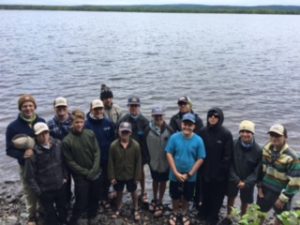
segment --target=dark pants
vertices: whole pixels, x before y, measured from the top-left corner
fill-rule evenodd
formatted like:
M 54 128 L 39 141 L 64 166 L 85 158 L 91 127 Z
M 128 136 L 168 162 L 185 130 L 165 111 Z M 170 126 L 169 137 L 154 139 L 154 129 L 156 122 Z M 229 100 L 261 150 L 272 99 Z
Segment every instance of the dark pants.
M 103 201 L 107 201 L 108 199 L 108 195 L 110 184 L 110 182 L 108 178 L 108 169 L 107 171 L 108 163 L 106 162 L 101 162 L 101 167 L 102 171 L 101 176 L 101 181 L 100 196 L 100 200 Z
M 202 205 L 199 209 L 199 213 L 212 225 L 216 225 L 219 220 L 219 212 L 222 206 L 226 191 L 227 183 L 227 181 L 212 181 L 208 182 L 204 180 L 202 184 L 203 192 L 202 199 L 203 197 Z
M 66 223 L 67 217 L 66 203 L 65 186 L 58 190 L 43 192 L 40 197 L 40 202 L 44 210 L 44 217 L 45 225 L 57 225 L 61 224 Z
M 71 220 L 74 222 L 78 220 L 81 215 L 85 212 L 87 212 L 87 214 L 88 218 L 92 218 L 96 216 L 99 205 L 100 192 L 101 182 L 101 177 L 97 178 L 97 179 L 92 181 L 82 177 L 74 177 L 75 189 L 75 203 L 73 209 L 72 216 Z

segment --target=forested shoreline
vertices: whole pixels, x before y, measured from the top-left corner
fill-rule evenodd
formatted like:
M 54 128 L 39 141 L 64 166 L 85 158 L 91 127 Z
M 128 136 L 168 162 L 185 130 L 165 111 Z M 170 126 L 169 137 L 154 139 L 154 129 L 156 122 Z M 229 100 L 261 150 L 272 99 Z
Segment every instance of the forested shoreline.
M 146 12 L 169 13 L 213 13 L 236 14 L 289 14 L 300 15 L 300 6 L 282 6 L 278 5 L 262 6 L 242 7 L 244 6 L 212 6 L 204 5 L 182 4 L 175 4 L 173 5 L 130 5 L 102 6 L 90 5 L 68 6 L 28 5 L 0 5 L 0 9 L 5 10 L 45 10 L 78 11 L 93 11 L 116 12 Z

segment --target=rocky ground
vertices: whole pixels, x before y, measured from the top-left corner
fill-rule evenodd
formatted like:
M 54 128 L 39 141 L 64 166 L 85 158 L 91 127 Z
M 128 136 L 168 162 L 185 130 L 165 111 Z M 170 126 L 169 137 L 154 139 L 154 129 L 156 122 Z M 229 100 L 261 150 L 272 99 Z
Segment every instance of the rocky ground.
M 25 201 L 24 197 L 22 193 L 22 187 L 20 181 L 8 181 L 0 184 L 0 225 L 22 225 L 26 224 L 28 214 L 26 212 Z M 133 224 L 152 225 L 163 225 L 168 224 L 168 217 L 171 212 L 171 207 L 169 203 L 165 205 L 164 215 L 159 218 L 155 218 L 152 213 L 145 209 L 141 209 L 141 216 L 142 220 L 137 223 L 134 222 L 133 217 L 131 205 L 130 195 L 126 194 L 123 199 L 125 203 L 122 209 L 120 218 L 114 219 L 111 218 L 112 210 L 108 210 L 104 211 L 101 207 L 99 211 L 97 218 L 97 224 L 110 225 L 129 225 Z M 199 220 L 197 216 L 197 211 L 191 208 L 191 220 L 192 224 L 200 225 L 205 224 L 204 221 Z M 85 219 L 80 220 L 80 225 L 87 225 L 87 220 Z M 223 207 L 221 213 L 223 215 L 225 215 L 225 207 Z

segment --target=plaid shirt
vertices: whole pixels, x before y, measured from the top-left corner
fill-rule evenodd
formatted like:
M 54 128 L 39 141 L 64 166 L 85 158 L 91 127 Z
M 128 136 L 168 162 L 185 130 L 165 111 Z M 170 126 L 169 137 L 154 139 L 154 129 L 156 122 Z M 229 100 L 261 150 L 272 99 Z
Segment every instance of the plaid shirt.
M 61 140 L 69 133 L 72 123 L 73 120 L 70 114 L 69 115 L 68 119 L 63 122 L 60 122 L 56 116 L 52 119 L 48 121 L 48 126 L 50 130 L 50 135 L 54 138 Z

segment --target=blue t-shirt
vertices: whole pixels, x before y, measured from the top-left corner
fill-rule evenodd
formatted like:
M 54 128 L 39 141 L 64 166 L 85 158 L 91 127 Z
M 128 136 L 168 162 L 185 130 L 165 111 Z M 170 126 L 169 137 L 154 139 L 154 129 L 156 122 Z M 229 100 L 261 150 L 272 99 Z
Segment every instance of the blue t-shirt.
M 196 161 L 200 159 L 204 159 L 206 156 L 206 152 L 204 144 L 202 138 L 199 136 L 194 134 L 191 138 L 186 138 L 182 132 L 177 132 L 171 136 L 165 150 L 167 153 L 171 153 L 173 156 L 176 168 L 177 168 L 178 172 L 183 173 L 188 173 L 192 168 Z M 169 177 L 171 181 L 177 181 L 176 177 L 171 169 Z M 192 182 L 196 181 L 196 174 L 188 180 Z

